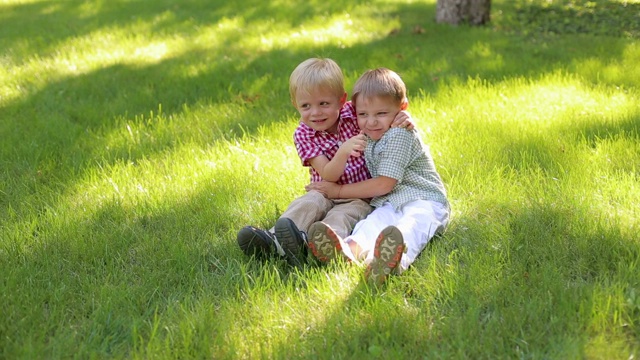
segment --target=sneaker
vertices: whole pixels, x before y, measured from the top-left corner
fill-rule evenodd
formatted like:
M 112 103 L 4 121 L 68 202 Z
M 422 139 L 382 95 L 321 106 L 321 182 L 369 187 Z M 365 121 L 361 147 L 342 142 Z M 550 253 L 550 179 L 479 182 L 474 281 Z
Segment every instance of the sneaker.
M 322 263 L 327 263 L 339 257 L 347 261 L 350 259 L 343 253 L 339 236 L 334 231 L 331 227 L 322 222 L 315 222 L 309 229 L 309 239 L 308 246 L 315 258 Z
M 250 226 L 245 226 L 237 233 L 237 242 L 242 251 L 249 257 L 254 256 L 260 259 L 265 259 L 274 254 L 276 249 L 274 244 L 275 238 L 270 232 Z
M 276 221 L 275 228 L 275 235 L 278 242 L 284 252 L 284 256 L 289 264 L 295 266 L 301 266 L 307 255 L 307 238 L 306 234 L 298 229 L 298 228 L 292 220 L 288 218 L 281 218 Z
M 367 267 L 365 273 L 365 277 L 368 282 L 378 286 L 383 284 L 389 275 L 396 272 L 403 254 L 406 248 L 402 234 L 398 228 L 394 226 L 387 226 L 378 236 L 374 249 L 374 257 Z

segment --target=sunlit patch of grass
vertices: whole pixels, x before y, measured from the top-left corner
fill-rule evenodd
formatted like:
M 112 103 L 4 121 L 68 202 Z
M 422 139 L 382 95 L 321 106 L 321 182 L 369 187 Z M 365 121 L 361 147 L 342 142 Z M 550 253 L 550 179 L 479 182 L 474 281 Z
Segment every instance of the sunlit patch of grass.
M 0 88 L 5 95 L 1 100 L 6 104 L 36 92 L 52 82 L 85 75 L 102 68 L 119 64 L 129 64 L 139 66 L 154 64 L 171 57 L 180 55 L 185 50 L 180 47 L 185 42 L 169 39 L 162 39 L 150 42 L 141 36 L 132 34 L 148 33 L 141 27 L 133 26 L 129 28 L 109 28 L 97 31 L 79 39 L 72 39 L 59 46 L 55 53 L 32 58 L 24 62 L 10 61 L 12 66 L 0 76 L 5 80 Z
M 532 32 L 525 34 L 498 26 L 490 28 L 449 27 L 432 22 L 436 1 L 306 2 L 248 0 L 241 2 L 82 2 L 4 1 L 0 8 L 0 41 L 0 247 L 1 286 L 0 358 L 80 357 L 205 358 L 524 358 L 637 357 L 640 304 L 638 224 L 639 174 L 637 44 L 628 38 Z M 268 228 L 309 180 L 308 169 L 301 167 L 291 137 L 299 118 L 288 97 L 287 80 L 291 69 L 304 58 L 329 55 L 345 68 L 347 91 L 365 68 L 384 65 L 400 72 L 409 85 L 410 110 L 448 189 L 454 215 L 447 231 L 432 241 L 407 273 L 392 277 L 384 288 L 374 289 L 362 284 L 362 267 L 342 263 L 294 270 L 281 260 L 257 261 L 245 257 L 235 242 L 236 231 L 247 224 Z M 508 2 L 496 1 L 496 25 L 504 24 Z
M 0 89 L 4 94 L 0 101 L 7 103 L 36 92 L 50 82 L 83 75 L 101 68 L 115 65 L 148 66 L 196 51 L 209 54 L 205 59 L 218 58 L 227 59 L 234 54 L 240 54 L 247 61 L 257 59 L 261 53 L 278 49 L 296 49 L 323 46 L 337 43 L 341 48 L 374 40 L 384 36 L 398 24 L 397 19 L 384 18 L 382 10 L 373 11 L 367 7 L 360 5 L 352 7 L 350 13 L 320 14 L 306 24 L 296 25 L 273 18 L 254 22 L 248 27 L 242 16 L 222 17 L 218 22 L 207 25 L 189 24 L 189 20 L 177 19 L 174 11 L 166 10 L 149 19 L 134 18 L 124 26 L 105 26 L 77 37 L 70 37 L 56 46 L 55 50 L 41 52 L 40 56 L 30 58 L 26 61 L 19 61 L 20 55 L 31 44 L 26 41 L 24 50 L 16 50 L 21 47 L 19 43 L 3 57 L 5 64 L 9 65 L 0 75 Z M 167 22 L 184 22 L 196 29 L 191 34 L 158 30 Z M 99 6 L 81 5 L 78 11 L 85 17 L 96 16 Z M 190 65 L 196 68 L 208 65 L 203 61 Z M 44 12 L 51 13 L 61 10 L 53 8 Z M 381 16 L 369 21 L 369 16 Z
M 474 216 L 478 203 L 500 201 L 528 203 L 530 198 L 544 197 L 551 192 L 565 198 L 564 193 L 591 191 L 594 184 L 609 195 L 591 194 L 586 198 L 568 200 L 567 207 L 573 201 L 583 202 L 598 199 L 595 215 L 599 217 L 622 211 L 621 218 L 626 229 L 634 230 L 633 217 L 637 214 L 630 202 L 619 203 L 624 194 L 636 194 L 627 199 L 636 199 L 638 188 L 632 184 L 637 177 L 637 168 L 627 160 L 639 156 L 638 147 L 633 145 L 638 134 L 632 125 L 640 110 L 634 95 L 623 89 L 601 88 L 586 84 L 578 78 L 559 73 L 546 75 L 539 79 L 516 78 L 494 84 L 473 78 L 462 84 L 453 84 L 436 96 L 422 94 L 412 99 L 410 108 L 418 119 L 424 119 L 418 125 L 423 131 L 451 194 L 465 194 L 454 202 L 453 210 L 461 216 Z M 620 190 L 619 195 L 612 195 L 609 185 L 612 178 L 603 179 L 599 169 L 603 167 L 605 172 L 616 178 L 614 188 Z M 449 132 L 452 136 L 445 138 L 436 135 Z M 487 169 L 486 163 L 493 164 L 491 169 Z M 470 203 L 463 199 L 476 199 Z

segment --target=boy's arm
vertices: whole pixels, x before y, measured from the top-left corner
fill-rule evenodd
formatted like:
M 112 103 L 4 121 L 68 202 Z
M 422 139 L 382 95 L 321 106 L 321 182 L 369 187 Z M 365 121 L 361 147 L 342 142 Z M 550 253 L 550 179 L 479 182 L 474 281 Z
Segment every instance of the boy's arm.
M 316 190 L 322 193 L 329 198 L 371 198 L 387 194 L 392 191 L 399 180 L 403 178 L 405 169 L 407 169 L 411 160 L 410 151 L 404 151 L 409 147 L 415 136 L 412 131 L 400 129 L 389 129 L 387 135 L 387 151 L 392 152 L 395 156 L 386 156 L 380 162 L 377 167 L 377 171 L 378 177 L 355 183 L 343 185 L 327 182 L 318 182 L 310 184 L 306 187 L 306 191 Z
M 332 159 L 330 160 L 324 155 L 317 156 L 309 160 L 310 165 L 317 171 L 324 180 L 334 182 L 339 180 L 343 173 L 347 162 L 350 156 L 359 157 L 366 146 L 366 140 L 365 135 L 361 133 L 353 137 L 342 144 Z
M 378 177 L 350 184 L 343 185 L 339 185 L 333 182 L 329 182 L 325 181 L 312 183 L 306 186 L 307 191 L 315 190 L 321 192 L 328 198 L 332 199 L 371 198 L 384 195 L 388 193 L 393 189 L 397 182 L 397 180 L 393 178 L 385 176 L 378 176 Z
M 337 153 L 330 161 L 325 155 L 318 156 L 309 160 L 310 165 L 317 171 L 324 180 L 329 181 L 337 181 L 341 176 L 344 170 L 344 164 L 346 164 L 348 157 L 345 158 Z M 342 166 L 338 165 L 342 164 Z

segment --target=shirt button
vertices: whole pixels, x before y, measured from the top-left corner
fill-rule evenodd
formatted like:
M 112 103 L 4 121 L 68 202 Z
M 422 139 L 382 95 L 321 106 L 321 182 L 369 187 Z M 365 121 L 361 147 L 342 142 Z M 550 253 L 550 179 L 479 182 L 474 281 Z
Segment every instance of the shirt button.
M 341 146 L 343 142 L 342 141 L 338 141 L 337 144 L 339 146 Z

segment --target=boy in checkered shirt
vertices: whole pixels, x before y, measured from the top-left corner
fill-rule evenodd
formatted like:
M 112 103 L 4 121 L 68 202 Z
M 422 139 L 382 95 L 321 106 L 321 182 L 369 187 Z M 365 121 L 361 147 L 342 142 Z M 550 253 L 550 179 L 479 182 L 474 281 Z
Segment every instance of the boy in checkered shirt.
M 399 75 L 385 68 L 366 71 L 356 82 L 352 99 L 356 109 L 358 125 L 368 137 L 364 155 L 372 179 L 352 184 L 341 184 L 329 182 L 316 182 L 306 186 L 307 190 L 321 192 L 331 199 L 352 198 L 373 198 L 370 203 L 375 209 L 367 218 L 356 225 L 351 235 L 345 238 L 329 224 L 320 222 L 313 225 L 309 230 L 309 247 L 316 258 L 322 262 L 327 262 L 338 256 L 367 264 L 365 275 L 369 282 L 378 285 L 382 284 L 389 274 L 402 272 L 410 266 L 432 237 L 445 229 L 449 221 L 450 207 L 442 180 L 436 169 L 428 148 L 424 146 L 418 133 L 414 130 L 390 127 L 395 115 L 408 107 L 406 87 Z
M 362 152 L 366 144 L 365 135 L 360 132 L 353 105 L 346 101 L 347 95 L 344 89 L 344 81 L 341 69 L 333 60 L 312 58 L 300 63 L 291 74 L 289 84 L 292 103 L 300 113 L 301 121 L 294 133 L 294 142 L 303 165 L 310 168 L 311 182 L 330 181 L 339 184 L 348 184 L 364 181 L 370 178 Z M 274 227 L 268 231 L 251 226 L 244 227 L 237 233 L 237 243 L 245 254 L 262 258 L 275 254 L 282 256 L 292 265 L 300 265 L 306 255 L 307 244 L 306 233 L 312 224 L 321 220 L 332 227 L 339 236 L 345 237 L 350 234 L 355 224 L 369 214 L 372 209 L 367 199 L 355 198 L 329 199 L 317 191 L 309 191 L 292 202 L 276 222 Z M 394 124 L 414 128 L 406 112 L 400 112 Z

